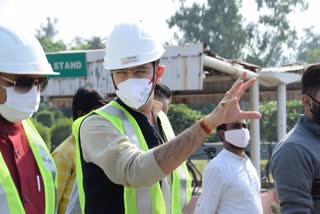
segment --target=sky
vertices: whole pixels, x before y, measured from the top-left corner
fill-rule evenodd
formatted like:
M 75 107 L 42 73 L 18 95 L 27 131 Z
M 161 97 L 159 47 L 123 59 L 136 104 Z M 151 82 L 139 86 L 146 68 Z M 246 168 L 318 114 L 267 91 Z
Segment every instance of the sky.
M 166 22 L 175 12 L 179 7 L 178 0 L 85 0 L 0 0 L 0 23 L 9 24 L 13 24 L 25 31 L 29 31 L 35 34 L 36 30 L 40 28 L 41 23 L 46 23 L 46 17 L 55 18 L 59 20 L 56 26 L 59 32 L 56 39 L 61 39 L 68 44 L 77 36 L 85 38 L 90 38 L 93 36 L 107 37 L 115 23 L 126 20 L 142 20 L 148 25 L 153 26 L 158 33 L 159 38 L 164 42 L 176 43 L 173 36 L 175 31 L 169 28 Z M 318 21 L 320 4 L 320 0 L 309 0 L 309 6 L 308 10 L 302 13 L 298 11 L 294 14 L 290 16 L 291 23 L 300 31 L 305 27 L 315 25 L 316 32 L 320 33 L 320 22 Z M 257 20 L 257 13 L 252 12 L 252 8 L 254 4 L 254 0 L 243 0 L 243 7 L 241 11 L 247 22 Z M 206 2 L 206 0 L 186 0 L 188 6 L 196 1 L 200 3 Z

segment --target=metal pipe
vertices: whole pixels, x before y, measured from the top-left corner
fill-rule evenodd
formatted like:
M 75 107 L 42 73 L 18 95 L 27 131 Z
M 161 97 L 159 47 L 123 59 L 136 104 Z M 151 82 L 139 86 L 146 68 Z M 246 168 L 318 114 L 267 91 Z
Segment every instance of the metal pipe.
M 278 113 L 277 118 L 278 116 L 278 121 L 277 136 L 278 142 L 285 136 L 286 132 L 287 120 L 286 122 L 287 117 L 286 110 L 286 84 L 280 84 L 278 87 L 278 96 L 277 105 Z
M 220 60 L 213 57 L 208 57 L 210 56 L 203 55 L 203 59 L 204 65 L 205 66 L 209 67 L 221 72 L 232 75 L 236 76 L 240 76 L 243 72 L 246 72 L 247 74 L 247 79 L 253 78 L 254 77 L 258 77 L 257 73 L 251 71 L 247 69 L 245 69 L 237 65 L 231 64 L 231 63 Z
M 259 178 L 261 174 L 260 169 L 260 126 L 259 119 L 252 119 L 250 123 L 251 145 L 250 143 L 251 149 L 251 160 L 258 173 Z M 250 109 L 254 111 L 259 111 L 259 80 L 257 80 L 252 86 L 250 89 Z

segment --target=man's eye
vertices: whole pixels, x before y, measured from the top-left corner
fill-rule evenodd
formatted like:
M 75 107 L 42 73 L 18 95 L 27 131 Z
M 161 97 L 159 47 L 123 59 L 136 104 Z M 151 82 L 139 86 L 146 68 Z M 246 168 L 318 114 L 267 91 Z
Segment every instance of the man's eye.
M 120 75 L 126 74 L 128 72 L 122 71 L 118 71 L 116 72 L 115 73 L 115 74 Z
M 140 70 L 136 71 L 136 73 L 146 73 L 148 71 L 144 70 Z

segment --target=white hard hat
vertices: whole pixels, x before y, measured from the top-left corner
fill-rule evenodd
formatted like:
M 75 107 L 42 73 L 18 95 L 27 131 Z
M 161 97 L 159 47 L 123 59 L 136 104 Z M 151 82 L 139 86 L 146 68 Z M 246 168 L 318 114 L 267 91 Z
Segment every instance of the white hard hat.
M 28 74 L 51 75 L 59 75 L 59 73 L 53 71 L 51 66 L 48 62 L 43 49 L 37 39 L 32 35 L 26 35 L 25 33 L 21 33 L 17 31 L 4 26 L 0 26 L 0 72 L 12 74 L 19 74 L 23 75 Z
M 116 69 L 121 69 L 145 64 L 159 59 L 165 51 L 161 43 L 157 40 L 153 34 L 144 27 L 141 22 L 125 22 L 119 24 L 114 27 L 107 40 L 106 45 L 106 51 L 104 61 L 104 65 L 105 69 L 111 70 Z

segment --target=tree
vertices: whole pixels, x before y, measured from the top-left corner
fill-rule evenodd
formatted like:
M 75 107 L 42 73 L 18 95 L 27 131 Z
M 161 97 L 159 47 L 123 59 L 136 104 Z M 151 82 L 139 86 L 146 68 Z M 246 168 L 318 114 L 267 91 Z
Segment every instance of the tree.
M 54 116 L 52 112 L 50 111 L 42 111 L 40 112 L 35 115 L 36 119 L 36 121 L 47 127 L 51 127 L 54 121 Z
M 301 42 L 298 49 L 297 60 L 298 62 L 316 63 L 320 61 L 320 34 L 316 34 L 313 27 L 308 28 L 304 29 L 304 34 L 301 40 Z
M 207 5 L 199 5 L 198 3 L 194 3 L 191 7 L 186 7 L 183 0 L 179 0 L 181 4 L 179 9 L 167 22 L 170 28 L 177 27 L 182 32 L 182 36 L 175 35 L 179 39 L 180 43 L 200 42 L 207 43 L 210 49 L 224 57 L 231 58 L 237 58 L 241 55 L 241 51 L 246 42 L 246 32 L 242 25 L 242 17 L 238 9 L 241 4 L 241 0 L 208 0 Z
M 71 45 L 71 50 L 86 50 L 99 49 L 103 49 L 105 48 L 105 44 L 104 39 L 103 39 L 100 37 L 94 36 L 90 39 L 85 39 L 81 37 L 75 37 Z
M 263 116 L 260 120 L 261 140 L 264 142 L 277 142 L 277 110 L 277 103 L 275 102 L 265 102 L 260 104 L 260 111 Z M 303 113 L 303 107 L 300 100 L 297 100 L 293 101 L 287 101 L 286 105 L 287 111 L 287 131 L 290 131 L 295 125 L 298 119 L 299 115 Z
M 217 0 L 207 0 L 207 5 L 201 5 L 194 3 L 190 8 L 184 5 L 185 0 L 180 0 L 180 8 L 168 21 L 169 28 L 178 27 L 183 36 L 177 38 L 182 42 L 201 42 L 209 44 L 210 49 L 227 58 L 243 58 L 248 62 L 262 66 L 272 66 L 280 64 L 291 59 L 296 46 L 297 33 L 294 27 L 290 26 L 288 16 L 298 8 L 302 10 L 307 9 L 307 4 L 302 0 L 256 0 L 259 19 L 257 23 L 251 23 L 244 27 L 243 18 L 239 12 L 242 4 L 242 0 L 227 0 L 223 1 Z M 285 51 L 291 48 L 291 52 Z
M 177 135 L 192 125 L 198 120 L 202 117 L 201 113 L 197 111 L 190 109 L 187 105 L 183 104 L 171 104 L 168 113 L 168 117 L 171 123 L 175 133 Z
M 40 29 L 37 30 L 37 32 L 36 36 L 43 48 L 45 52 L 51 52 L 62 51 L 66 50 L 67 47 L 62 40 L 59 40 L 55 42 L 54 41 L 55 38 L 58 33 L 58 32 L 56 29 L 56 24 L 58 23 L 58 19 L 56 18 L 53 19 L 53 20 L 49 17 L 47 17 L 47 21 L 44 25 L 44 23 L 42 23 Z
M 246 61 L 263 66 L 272 66 L 282 64 L 291 59 L 290 57 L 289 50 L 294 51 L 296 47 L 297 33 L 294 27 L 291 27 L 287 16 L 300 7 L 301 10 L 305 10 L 308 5 L 304 0 L 256 0 L 257 4 L 257 9 L 259 13 L 259 18 L 258 23 L 250 23 L 247 27 L 248 42 L 246 48 L 248 52 L 246 59 Z
M 43 140 L 46 144 L 49 150 L 51 150 L 51 142 L 50 140 L 51 136 L 50 132 L 50 128 L 47 127 L 36 121 L 32 120 L 33 123 L 36 129 L 39 133 Z
M 53 125 L 53 126 L 51 130 L 51 141 L 52 147 L 51 149 L 53 150 L 61 143 L 70 135 L 71 135 L 72 129 L 71 131 L 72 123 L 73 122 L 71 118 L 63 118 L 59 120 Z

